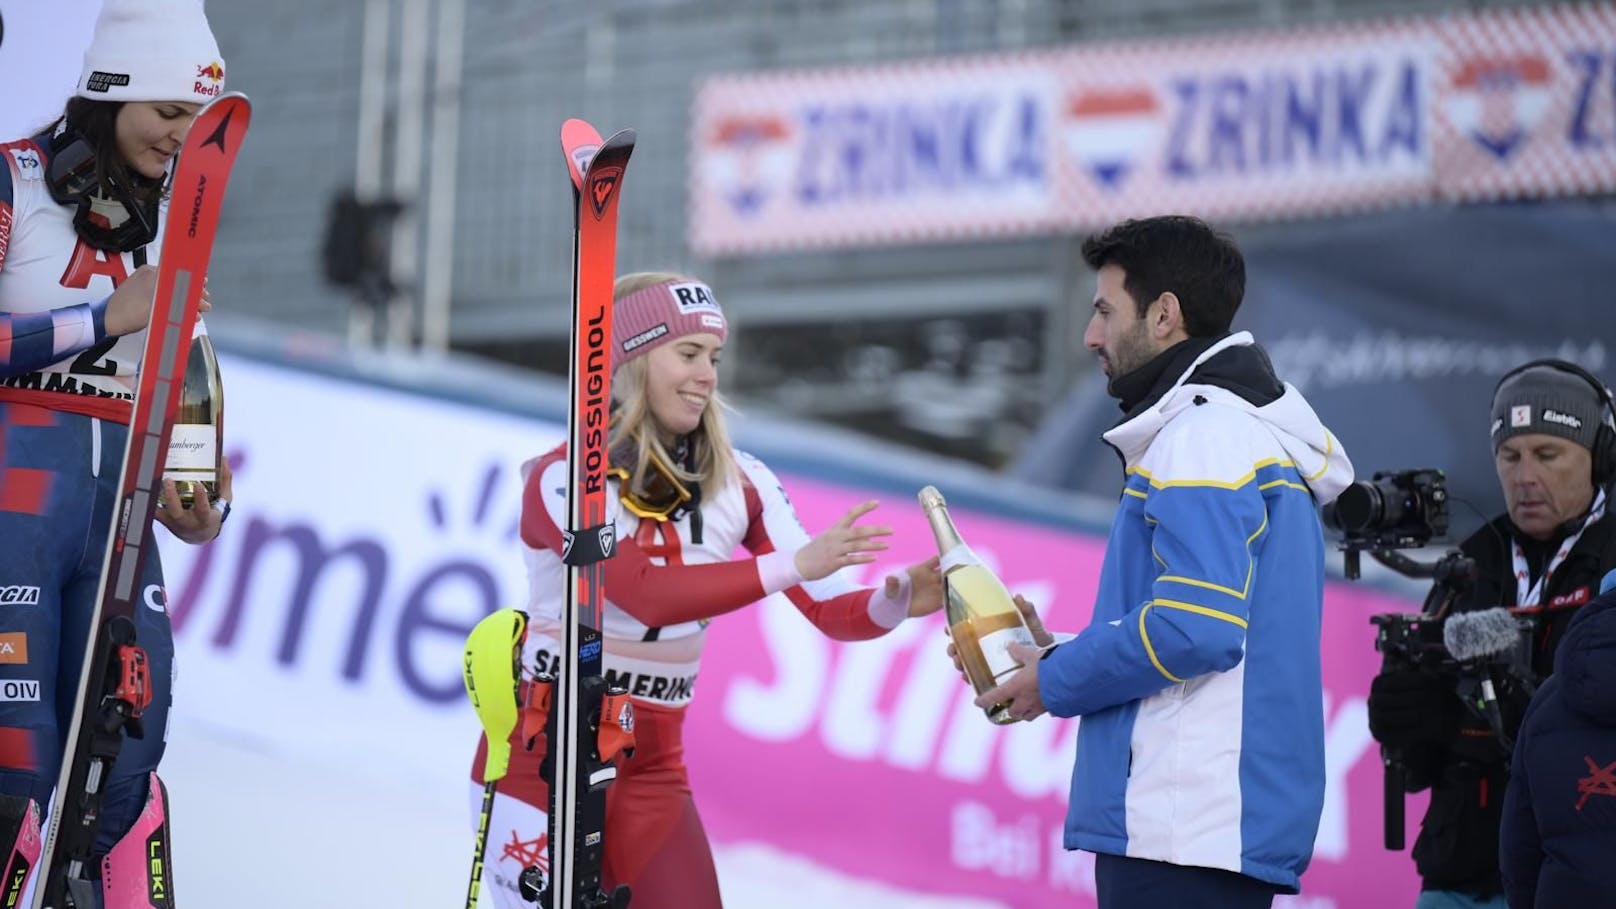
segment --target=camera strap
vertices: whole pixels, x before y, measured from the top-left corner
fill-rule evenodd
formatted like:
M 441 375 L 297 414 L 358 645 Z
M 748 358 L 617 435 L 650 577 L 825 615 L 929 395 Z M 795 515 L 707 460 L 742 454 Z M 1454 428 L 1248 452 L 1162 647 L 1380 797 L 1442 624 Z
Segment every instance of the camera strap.
M 1601 489 L 1580 528 L 1564 540 L 1535 583 L 1531 583 L 1528 563 L 1523 549 L 1517 540 L 1512 539 L 1513 565 L 1517 582 L 1517 607 L 1534 607 L 1539 605 L 1548 581 L 1556 569 L 1562 564 L 1585 531 L 1604 516 L 1606 503 L 1606 492 Z

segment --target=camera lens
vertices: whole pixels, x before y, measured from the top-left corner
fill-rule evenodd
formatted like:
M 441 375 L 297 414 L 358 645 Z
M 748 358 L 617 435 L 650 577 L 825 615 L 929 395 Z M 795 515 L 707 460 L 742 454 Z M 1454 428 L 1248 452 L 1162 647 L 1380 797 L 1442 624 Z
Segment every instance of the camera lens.
M 1410 501 L 1407 492 L 1388 480 L 1379 477 L 1372 481 L 1361 481 L 1353 483 L 1339 495 L 1334 505 L 1335 524 L 1343 531 L 1350 534 L 1359 534 L 1383 531 L 1396 528 L 1414 503 Z
M 1447 495 L 1442 471 L 1423 469 L 1377 472 L 1372 479 L 1351 483 L 1326 509 L 1326 521 L 1344 534 L 1344 545 L 1351 547 L 1415 548 L 1447 532 Z
M 1334 516 L 1336 525 L 1343 531 L 1349 533 L 1364 533 L 1376 527 L 1379 523 L 1383 500 L 1379 490 L 1370 482 L 1360 481 L 1352 484 L 1340 493 L 1334 503 Z

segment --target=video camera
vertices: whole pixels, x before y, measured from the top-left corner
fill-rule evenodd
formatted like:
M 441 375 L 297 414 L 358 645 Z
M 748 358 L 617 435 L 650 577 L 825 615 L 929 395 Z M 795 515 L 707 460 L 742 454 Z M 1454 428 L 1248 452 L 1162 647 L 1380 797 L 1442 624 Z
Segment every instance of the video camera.
M 1443 472 L 1434 468 L 1376 472 L 1370 481 L 1359 481 L 1348 486 L 1326 510 L 1326 519 L 1343 533 L 1342 548 L 1345 552 L 1345 573 L 1350 580 L 1359 578 L 1359 553 L 1423 547 L 1432 539 L 1446 534 L 1448 529 L 1448 496 Z
M 1434 581 L 1419 614 L 1383 613 L 1369 619 L 1377 627 L 1376 648 L 1382 655 L 1382 671 L 1412 668 L 1448 681 L 1467 708 L 1488 722 L 1504 749 L 1511 747 L 1495 691 L 1500 686 L 1529 694 L 1536 688 L 1529 657 L 1531 626 L 1500 608 L 1465 612 L 1449 618 L 1451 607 L 1467 598 L 1477 577 L 1477 563 L 1455 548 L 1431 564 L 1415 560 L 1395 550 L 1419 548 L 1448 532 L 1448 498 L 1444 473 L 1436 468 L 1378 472 L 1343 491 L 1326 514 L 1326 521 L 1342 533 L 1346 577 L 1359 579 L 1359 554 L 1366 551 L 1378 562 L 1406 577 Z M 1398 851 L 1404 847 L 1404 799 L 1406 770 L 1400 752 L 1382 746 L 1384 768 L 1385 846 Z
M 1341 532 L 1345 577 L 1355 580 L 1360 577 L 1359 555 L 1363 552 L 1406 578 L 1434 580 L 1420 614 L 1386 614 L 1370 617 L 1379 630 L 1376 649 L 1402 665 L 1437 670 L 1454 668 L 1457 664 L 1444 639 L 1444 618 L 1452 606 L 1470 592 L 1478 573 L 1475 561 L 1454 548 L 1433 563 L 1419 562 L 1396 550 L 1421 548 L 1447 533 L 1449 524 L 1448 495 L 1444 472 L 1434 468 L 1376 472 L 1371 480 L 1352 483 L 1326 510 L 1326 521 Z

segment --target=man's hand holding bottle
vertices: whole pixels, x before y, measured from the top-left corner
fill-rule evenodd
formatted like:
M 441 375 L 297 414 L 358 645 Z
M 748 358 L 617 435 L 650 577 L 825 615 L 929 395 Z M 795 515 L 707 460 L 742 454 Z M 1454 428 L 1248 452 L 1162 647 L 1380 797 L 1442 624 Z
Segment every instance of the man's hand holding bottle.
M 1031 647 L 1021 644 L 1010 644 L 1006 652 L 1025 667 L 1003 683 L 981 694 L 973 702 L 980 707 L 987 708 L 997 704 L 1008 704 L 1007 712 L 1016 719 L 1029 720 L 1045 712 L 1037 686 L 1038 662 L 1044 651 L 1055 643 L 1054 637 L 1045 627 L 1033 604 L 1019 593 L 1012 597 L 1037 646 Z M 947 647 L 947 653 L 962 677 L 969 681 L 956 646 L 951 640 Z

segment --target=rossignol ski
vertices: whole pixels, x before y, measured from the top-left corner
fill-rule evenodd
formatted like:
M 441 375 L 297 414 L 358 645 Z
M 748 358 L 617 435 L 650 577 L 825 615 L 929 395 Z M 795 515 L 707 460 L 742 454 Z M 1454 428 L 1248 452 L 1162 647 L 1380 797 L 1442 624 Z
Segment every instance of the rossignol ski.
M 538 678 L 530 689 L 528 710 L 547 713 L 547 754 L 543 764 L 550 795 L 547 874 L 530 867 L 522 875 L 522 894 L 549 909 L 623 909 L 629 902 L 628 887 L 619 885 L 610 895 L 602 890 L 601 871 L 605 840 L 606 787 L 616 776 L 615 755 L 632 748 L 633 712 L 625 691 L 609 689 L 602 675 L 602 617 L 605 603 L 604 561 L 615 553 L 616 527 L 608 519 L 606 483 L 611 366 L 612 308 L 619 191 L 636 134 L 624 129 L 603 142 L 598 132 L 581 119 L 564 122 L 560 137 L 574 189 L 575 233 L 568 439 L 569 488 L 562 560 L 566 566 L 561 633 L 561 661 L 556 679 Z
M 249 124 L 251 108 L 245 95 L 230 93 L 215 98 L 199 111 L 175 161 L 153 305 L 120 476 L 120 485 L 103 561 L 101 580 L 77 689 L 76 701 L 38 865 L 44 876 L 35 886 L 33 909 L 98 909 L 95 883 L 103 874 L 93 854 L 104 790 L 125 734 L 142 737 L 141 714 L 151 699 L 149 666 L 136 639 L 133 620 L 141 570 L 155 542 L 150 533 L 161 487 L 161 478 L 227 179 Z M 171 909 L 173 897 L 166 837 L 145 855 L 146 895 L 154 908 Z

